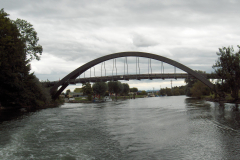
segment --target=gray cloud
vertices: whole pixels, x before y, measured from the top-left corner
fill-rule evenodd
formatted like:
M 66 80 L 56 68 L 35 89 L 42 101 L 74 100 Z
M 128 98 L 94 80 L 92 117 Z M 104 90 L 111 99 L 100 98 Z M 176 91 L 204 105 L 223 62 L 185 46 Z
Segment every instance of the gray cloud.
M 145 47 L 154 46 L 158 44 L 158 43 L 149 37 L 138 34 L 134 34 L 133 39 L 133 44 L 137 47 Z
M 50 1 L 44 0 L 40 2 L 28 0 L 1 0 L 0 4 L 10 16 L 11 19 L 22 18 L 34 25 L 40 39 L 39 43 L 44 47 L 43 56 L 40 62 L 32 61 L 32 69 L 41 80 L 49 76 L 53 80 L 63 76 L 81 65 L 104 55 L 118 52 L 129 51 L 139 51 L 157 54 L 176 60 L 193 69 L 199 70 L 212 71 L 211 67 L 217 58 L 216 53 L 220 47 L 233 45 L 235 47 L 238 43 L 240 38 L 239 21 L 240 12 L 238 8 L 240 1 L 234 0 L 203 0 L 199 1 L 195 0 L 165 0 L 161 1 L 151 0 L 146 1 L 142 0 L 133 1 L 119 0 L 114 1 L 108 0 L 100 1 L 96 0 L 92 1 L 82 0 L 77 1 L 69 0 L 52 0 Z M 142 65 L 141 72 L 147 72 L 146 63 L 148 62 L 141 59 Z M 158 62 L 153 61 L 152 65 L 156 68 L 155 71 L 158 72 Z M 135 59 L 129 59 L 129 65 L 135 66 Z M 166 65 L 166 71 L 172 72 L 172 66 Z M 123 70 L 123 65 L 119 65 L 119 72 Z M 109 73 L 111 73 L 111 62 L 109 62 Z M 118 61 L 123 64 L 123 60 L 119 59 Z

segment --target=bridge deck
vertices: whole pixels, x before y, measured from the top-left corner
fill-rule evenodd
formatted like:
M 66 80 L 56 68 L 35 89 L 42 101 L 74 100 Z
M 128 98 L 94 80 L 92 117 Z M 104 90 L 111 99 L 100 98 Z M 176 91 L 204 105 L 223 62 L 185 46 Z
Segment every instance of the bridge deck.
M 148 79 L 152 80 L 153 79 L 184 79 L 189 78 L 194 79 L 196 78 L 191 75 L 186 73 L 169 73 L 161 74 L 158 73 L 154 74 L 140 74 L 122 75 L 105 76 L 99 77 L 94 77 L 80 78 L 69 80 L 68 83 L 69 84 L 83 83 L 90 82 L 105 81 L 103 82 L 109 81 L 126 80 L 135 80 Z M 205 78 L 214 79 L 216 79 L 216 75 L 208 74 L 202 74 Z M 59 81 L 54 81 L 50 82 L 44 82 L 48 84 L 48 86 L 52 86 L 56 84 Z

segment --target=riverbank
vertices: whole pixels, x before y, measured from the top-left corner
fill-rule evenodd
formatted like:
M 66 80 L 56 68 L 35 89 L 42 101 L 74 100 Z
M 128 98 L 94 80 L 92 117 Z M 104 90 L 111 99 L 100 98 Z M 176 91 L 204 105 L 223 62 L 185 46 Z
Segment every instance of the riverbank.
M 23 112 L 32 111 L 41 110 L 39 109 L 53 108 L 58 107 L 60 105 L 64 104 L 64 101 L 62 100 L 57 100 L 53 101 L 47 104 L 40 106 L 36 107 L 32 106 L 20 106 L 8 107 L 0 106 L 0 111 L 5 111 L 7 110 L 12 111 L 10 110 L 15 111 L 13 110 L 17 111 L 18 110 Z
M 54 101 L 46 105 L 39 107 L 26 106 L 10 107 L 5 107 L 1 106 L 0 109 L 0 123 L 6 121 L 12 120 L 13 119 L 17 119 L 23 117 L 24 115 L 28 115 L 37 111 L 38 111 L 49 108 L 56 108 L 65 103 L 63 102 L 65 101 L 59 100 L 55 101 Z
M 93 101 L 88 101 L 85 97 L 84 99 L 80 97 L 76 97 L 75 100 L 70 100 L 67 102 L 65 100 L 65 103 L 93 103 L 99 102 L 112 101 L 116 100 L 116 98 L 117 97 L 113 96 L 109 98 L 106 99 L 108 100 L 100 99 L 100 101 L 97 99 L 95 100 L 97 101 L 91 100 Z M 134 99 L 139 98 L 144 98 L 145 95 L 136 95 L 135 98 L 132 96 L 119 96 L 118 95 L 117 100 Z
M 226 103 L 240 104 L 240 100 L 234 101 L 236 100 L 229 100 L 225 99 L 213 98 L 206 97 L 205 99 L 204 97 L 204 100 L 212 102 Z
M 204 100 L 213 102 L 226 103 L 240 104 L 240 96 L 238 100 L 236 100 L 233 98 L 232 98 L 230 94 L 226 94 L 225 97 L 226 98 L 220 98 L 219 96 L 215 97 L 212 93 L 211 95 L 202 97 Z

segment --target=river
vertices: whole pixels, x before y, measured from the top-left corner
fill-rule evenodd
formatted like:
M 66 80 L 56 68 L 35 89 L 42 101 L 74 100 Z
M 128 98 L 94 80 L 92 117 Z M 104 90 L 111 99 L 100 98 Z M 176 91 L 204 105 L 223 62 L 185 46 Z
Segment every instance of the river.
M 28 113 L 0 122 L 0 159 L 7 160 L 40 160 L 44 159 L 51 160 L 57 159 L 64 160 L 96 160 L 100 159 L 112 160 L 116 159 L 131 160 L 161 159 L 165 160 L 178 159 L 212 159 L 239 159 L 240 155 L 240 112 L 233 110 L 234 105 L 226 104 L 224 108 L 220 107 L 218 103 L 208 102 L 201 100 L 192 99 L 185 96 L 174 96 L 172 97 L 158 97 L 115 101 L 111 102 L 86 104 L 82 103 L 67 103 L 57 108 L 44 109 L 36 112 Z

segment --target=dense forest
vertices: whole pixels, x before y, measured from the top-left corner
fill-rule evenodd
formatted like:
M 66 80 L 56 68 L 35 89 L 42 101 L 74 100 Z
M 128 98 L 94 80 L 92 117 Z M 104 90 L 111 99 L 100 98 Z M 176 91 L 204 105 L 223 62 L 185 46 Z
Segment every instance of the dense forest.
M 42 53 L 42 46 L 38 44 L 38 40 L 37 33 L 31 24 L 24 20 L 19 19 L 15 20 L 11 20 L 7 17 L 9 16 L 2 8 L 0 11 L 0 106 L 6 108 L 21 108 L 23 107 L 29 109 L 38 108 L 50 105 L 51 101 L 51 96 L 47 88 L 42 85 L 34 74 L 35 73 L 30 73 L 31 66 L 30 62 L 34 59 L 40 60 L 40 56 Z

